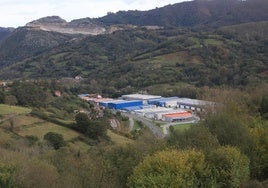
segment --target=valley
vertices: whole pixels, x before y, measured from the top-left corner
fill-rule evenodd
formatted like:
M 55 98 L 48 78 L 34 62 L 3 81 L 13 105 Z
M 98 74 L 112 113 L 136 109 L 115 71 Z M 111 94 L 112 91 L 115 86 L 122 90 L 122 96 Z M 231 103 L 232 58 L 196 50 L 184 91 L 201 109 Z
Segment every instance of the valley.
M 56 188 L 109 187 L 113 188 L 138 187 L 182 187 L 263 188 L 268 186 L 268 19 L 268 4 L 266 0 L 195 0 L 165 6 L 146 11 L 132 10 L 123 10 L 115 13 L 109 12 L 106 16 L 95 18 L 83 18 L 67 21 L 58 16 L 48 16 L 30 21 L 24 26 L 16 28 L 8 28 L 0 27 L 0 187 L 16 188 L 47 187 Z

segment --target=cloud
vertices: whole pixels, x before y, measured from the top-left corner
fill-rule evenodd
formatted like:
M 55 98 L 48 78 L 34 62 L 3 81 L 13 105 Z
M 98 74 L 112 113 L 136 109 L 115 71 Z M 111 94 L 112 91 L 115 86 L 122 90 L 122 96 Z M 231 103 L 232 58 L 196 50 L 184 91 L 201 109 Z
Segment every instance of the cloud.
M 171 4 L 178 3 L 184 0 L 61 0 L 63 1 L 55 0 L 15 0 L 1 0 L 0 5 L 0 26 L 5 27 L 11 26 L 13 27 L 22 26 L 29 22 L 46 16 L 57 15 L 68 21 L 75 19 L 87 17 L 100 17 L 105 15 L 109 12 L 116 12 L 120 10 L 147 10 Z

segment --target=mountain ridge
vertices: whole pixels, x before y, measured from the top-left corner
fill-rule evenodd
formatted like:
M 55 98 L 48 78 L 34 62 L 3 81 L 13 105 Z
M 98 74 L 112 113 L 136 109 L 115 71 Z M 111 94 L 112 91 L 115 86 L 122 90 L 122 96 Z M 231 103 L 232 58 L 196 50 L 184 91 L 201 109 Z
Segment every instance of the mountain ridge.
M 151 84 L 175 83 L 179 80 L 200 86 L 207 85 L 218 85 L 225 84 L 235 86 L 258 82 L 267 78 L 267 67 L 265 63 L 267 59 L 267 32 L 268 11 L 266 12 L 268 2 L 263 0 L 256 0 L 254 5 L 253 0 L 243 1 L 227 0 L 217 1 L 204 1 L 186 2 L 168 6 L 150 11 L 126 11 L 108 15 L 114 18 L 131 13 L 136 20 L 147 18 L 147 22 L 141 22 L 138 26 L 128 17 L 123 17 L 116 22 L 106 23 L 102 22 L 101 18 L 97 19 L 85 18 L 68 22 L 57 16 L 42 18 L 33 22 L 29 26 L 18 28 L 0 43 L 0 64 L 1 70 L 0 74 L 2 79 L 26 78 L 50 78 L 71 77 L 80 75 L 90 80 L 94 80 L 104 86 L 110 86 L 118 89 L 129 86 L 145 87 Z M 92 26 L 98 25 L 105 28 L 106 32 L 100 35 L 67 34 L 53 31 L 41 30 L 38 24 L 42 26 L 46 25 L 50 27 L 54 25 L 64 28 L 71 27 L 82 29 Z M 182 20 L 189 15 L 190 18 L 185 20 L 185 26 L 175 26 L 180 21 L 176 17 L 178 9 L 175 7 L 184 7 L 186 12 L 178 12 L 183 15 Z M 235 12 L 236 8 L 242 5 L 244 6 L 242 11 Z M 157 19 L 161 23 L 166 23 L 165 26 L 157 26 Z M 217 5 L 221 8 L 215 9 L 210 8 Z M 189 14 L 195 10 L 198 10 L 196 14 Z M 158 17 L 154 16 L 152 13 L 158 12 Z M 261 6 L 257 14 L 256 7 Z M 239 23 L 252 20 L 253 22 Z M 218 17 L 211 17 L 217 13 Z M 232 1 L 233 4 L 225 4 Z M 144 16 L 138 16 L 141 12 Z M 245 16 L 246 11 L 250 13 Z M 221 7 L 223 3 L 226 7 Z
M 268 20 L 268 2 L 264 0 L 249 0 L 245 1 L 235 0 L 223 0 L 201 1 L 191 1 L 173 4 L 158 8 L 147 11 L 120 11 L 116 13 L 111 13 L 103 17 L 96 19 L 99 21 L 107 25 L 114 24 L 130 24 L 142 26 L 147 25 L 155 25 L 169 27 L 190 27 L 203 25 L 204 26 L 213 26 L 215 27 L 242 23 L 258 21 L 263 21 Z

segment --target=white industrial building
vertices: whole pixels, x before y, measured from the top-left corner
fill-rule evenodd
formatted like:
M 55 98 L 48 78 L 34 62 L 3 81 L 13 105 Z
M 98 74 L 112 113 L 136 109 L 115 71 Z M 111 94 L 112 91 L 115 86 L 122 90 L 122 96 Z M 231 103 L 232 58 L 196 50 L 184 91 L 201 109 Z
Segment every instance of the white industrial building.
M 162 97 L 161 96 L 153 95 L 137 94 L 129 94 L 127 95 L 122 95 L 121 99 L 122 98 L 124 100 L 142 100 L 144 105 L 148 104 L 148 100 L 154 99 L 158 99 Z
M 191 117 L 192 115 L 192 113 L 186 110 L 182 109 L 176 109 L 161 107 L 155 107 L 153 108 L 142 109 L 134 110 L 134 112 L 137 116 L 138 115 L 151 119 L 162 121 L 166 121 L 167 118 L 169 122 L 170 121 L 173 121 L 174 118 L 178 118 L 179 116 L 179 114 L 183 114 L 187 113 L 189 116 L 189 112 Z M 169 117 L 165 117 L 168 113 L 171 116 Z M 171 115 L 176 114 L 173 116 Z
M 172 110 L 164 107 L 156 107 L 154 108 L 150 108 L 138 110 L 135 110 L 134 113 L 138 115 L 152 119 L 154 119 L 154 114 L 157 113 L 167 111 L 168 111 Z
M 193 111 L 202 111 L 206 108 L 212 108 L 210 107 L 214 108 L 216 104 L 215 102 L 211 102 L 207 101 L 194 99 L 184 98 L 180 98 L 177 102 L 178 108 L 187 109 L 189 109 Z

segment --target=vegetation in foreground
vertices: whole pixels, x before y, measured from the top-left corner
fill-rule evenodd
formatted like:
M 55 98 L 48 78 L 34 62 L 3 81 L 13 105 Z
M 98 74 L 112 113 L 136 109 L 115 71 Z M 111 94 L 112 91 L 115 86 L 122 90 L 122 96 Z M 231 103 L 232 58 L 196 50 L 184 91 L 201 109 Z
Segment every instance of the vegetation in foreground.
M 65 89 L 60 97 L 54 96 L 54 89 L 61 89 L 49 82 L 24 83 L 20 82 L 12 84 L 9 89 L 3 92 L 3 102 L 10 104 L 1 106 L 0 149 L 0 186 L 5 187 L 131 187 L 171 187 L 176 184 L 185 187 L 245 187 L 249 186 L 260 187 L 267 187 L 268 152 L 267 95 L 267 88 L 258 89 L 258 92 L 250 92 L 231 89 L 207 89 L 203 98 L 220 102 L 220 107 L 216 112 L 212 113 L 201 114 L 203 120 L 199 124 L 187 125 L 186 129 L 171 129 L 170 135 L 165 139 L 158 139 L 146 128 L 141 129 L 139 134 L 132 137 L 128 134 L 115 130 L 108 130 L 107 118 L 115 118 L 120 122 L 127 124 L 127 120 L 118 113 L 114 115 L 106 111 L 104 117 L 97 118 L 98 114 L 91 105 L 87 105 L 75 97 Z M 11 101 L 29 108 L 23 108 L 10 106 Z M 88 116 L 84 113 L 76 113 L 76 109 L 88 111 Z M 36 99 L 27 96 L 30 92 L 34 92 Z M 15 88 L 19 88 L 21 95 L 17 97 Z M 45 96 L 42 101 L 36 100 L 41 96 Z M 37 101 L 38 105 L 32 102 Z

